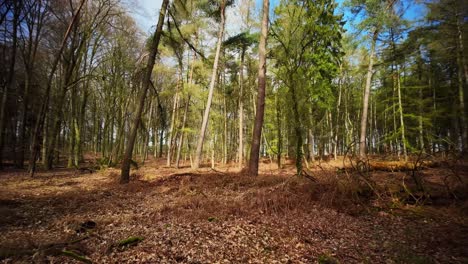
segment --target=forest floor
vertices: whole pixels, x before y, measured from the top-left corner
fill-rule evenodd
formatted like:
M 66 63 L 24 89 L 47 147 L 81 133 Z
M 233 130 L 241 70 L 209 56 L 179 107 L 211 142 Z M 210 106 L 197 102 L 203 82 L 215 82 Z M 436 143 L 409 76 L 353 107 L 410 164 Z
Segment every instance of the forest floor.
M 413 171 L 371 171 L 364 174 L 348 169 L 340 169 L 340 162 L 323 163 L 308 172 L 308 177 L 296 178 L 292 163 L 279 170 L 267 161 L 261 164 L 260 176 L 253 178 L 238 173 L 235 165 L 220 165 L 214 169 L 204 168 L 194 171 L 187 166 L 181 169 L 167 168 L 163 159 L 147 161 L 140 169 L 132 170 L 131 182 L 126 185 L 118 184 L 119 170 L 108 168 L 91 173 L 72 169 L 58 168 L 48 172 L 39 171 L 35 178 L 29 178 L 26 172 L 12 169 L 0 172 L 0 263 L 73 263 L 77 262 L 110 263 L 468 263 L 468 205 L 467 201 L 468 163 L 460 161 L 426 168 L 416 173 L 423 179 L 427 194 L 423 196 L 417 192 L 407 193 L 405 189 L 413 188 L 410 175 Z

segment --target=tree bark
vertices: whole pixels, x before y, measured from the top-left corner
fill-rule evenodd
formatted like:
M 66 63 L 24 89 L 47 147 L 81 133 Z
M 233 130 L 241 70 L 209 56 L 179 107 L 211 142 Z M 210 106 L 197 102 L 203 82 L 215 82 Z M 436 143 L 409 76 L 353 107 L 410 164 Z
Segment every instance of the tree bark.
M 376 44 L 378 33 L 378 29 L 374 29 L 370 52 L 369 57 L 369 62 L 367 74 L 366 79 L 366 84 L 364 93 L 363 98 L 363 106 L 361 118 L 360 134 L 359 151 L 359 156 L 362 160 L 366 158 L 366 142 L 367 124 L 367 120 L 369 101 L 370 91 L 373 72 L 372 73 L 373 67 L 373 62 Z
M 340 127 L 339 125 L 340 123 L 340 114 L 342 97 L 342 93 L 343 79 L 344 79 L 343 74 L 343 66 L 341 62 L 340 65 L 340 75 L 341 75 L 338 81 L 338 89 L 339 87 L 338 96 L 338 100 L 336 110 L 335 128 L 334 139 L 334 150 L 333 148 L 334 160 L 338 159 L 337 158 L 338 140 L 338 135 Z
M 249 166 L 248 171 L 250 175 L 254 176 L 258 176 L 259 158 L 259 154 L 261 139 L 261 135 L 263 123 L 264 115 L 265 100 L 266 80 L 266 48 L 268 32 L 269 8 L 269 0 L 263 0 L 262 24 L 259 47 L 259 57 L 258 80 L 258 90 L 257 101 L 256 114 L 253 133 L 252 140 L 252 144 L 250 154 Z
M 461 152 L 468 152 L 468 127 L 467 129 L 465 102 L 464 95 L 463 78 L 463 74 L 465 78 L 465 85 L 468 86 L 468 71 L 465 60 L 464 55 L 463 36 L 459 18 L 457 18 L 457 22 L 458 44 L 457 46 L 458 50 L 457 54 L 458 70 L 458 89 L 460 112 L 460 117 L 461 139 Z
M 139 99 L 139 103 L 135 114 L 135 118 L 130 132 L 124 157 L 122 165 L 121 176 L 120 183 L 124 184 L 129 182 L 130 177 L 130 166 L 135 142 L 139 125 L 141 121 L 141 115 L 143 111 L 145 101 L 147 92 L 151 84 L 151 76 L 155 62 L 157 52 L 162 33 L 164 19 L 167 9 L 170 0 L 163 0 L 155 33 L 151 43 L 150 52 L 145 70 L 146 70 L 143 82 L 143 89 L 141 92 Z
M 205 110 L 198 140 L 194 163 L 193 165 L 193 169 L 198 169 L 202 158 L 202 153 L 204 140 L 209 118 L 210 111 L 211 105 L 217 74 L 218 67 L 222 41 L 223 39 L 225 24 L 225 10 L 226 0 L 222 0 L 221 7 L 221 22 L 218 34 L 218 38 L 215 57 L 214 60 L 213 69 L 209 88 L 209 92 Z
M 42 1 L 38 1 L 35 6 L 36 9 L 33 11 L 30 8 L 30 12 L 38 12 L 37 22 L 32 18 L 27 24 L 28 31 L 29 33 L 27 37 L 28 39 L 27 46 L 26 50 L 23 54 L 24 61 L 25 67 L 25 82 L 23 94 L 22 113 L 21 121 L 19 131 L 19 138 L 20 142 L 16 164 L 17 168 L 23 168 L 24 164 L 26 146 L 27 142 L 26 135 L 26 124 L 28 115 L 29 93 L 30 86 L 32 82 L 32 78 L 35 61 L 40 39 L 40 35 L 42 30 L 44 18 L 45 18 L 47 9 L 42 10 L 43 6 Z M 33 31 L 36 34 L 32 34 Z
M 184 142 L 184 138 L 185 132 L 184 132 L 186 124 L 187 116 L 190 103 L 190 95 L 189 95 L 185 106 L 182 124 L 182 129 L 180 137 L 180 140 L 177 151 L 175 167 L 179 169 L 179 165 L 182 147 Z
M 278 141 L 277 142 L 277 163 L 278 169 L 281 169 L 281 162 L 282 146 L 282 142 L 281 123 L 281 111 L 278 96 L 279 91 L 276 91 L 275 99 L 276 109 L 277 132 Z
M 241 53 L 241 60 L 239 72 L 239 136 L 238 157 L 238 168 L 242 170 L 243 164 L 243 158 L 244 160 L 243 153 L 244 149 L 243 128 L 244 127 L 243 122 L 243 91 L 244 73 L 243 75 L 244 67 L 245 53 L 245 49 L 243 46 Z
M 5 134 L 4 132 L 6 124 L 6 111 L 8 95 L 9 90 L 13 89 L 14 84 L 15 70 L 16 59 L 17 43 L 17 33 L 18 29 L 20 12 L 21 8 L 21 1 L 17 0 L 19 1 L 14 1 L 13 29 L 12 36 L 12 44 L 11 57 L 8 74 L 7 82 L 4 89 L 1 102 L 2 102 L 0 113 L 0 169 L 3 165 L 3 158 L 4 138 Z
M 29 166 L 30 176 L 33 177 L 36 169 L 36 164 L 41 146 L 40 145 L 44 124 L 45 118 L 48 110 L 50 98 L 50 92 L 52 85 L 53 78 L 55 73 L 63 51 L 66 45 L 66 42 L 73 26 L 75 23 L 86 0 L 82 0 L 78 9 L 75 14 L 72 18 L 62 41 L 59 51 L 56 56 L 52 64 L 52 68 L 49 74 L 45 93 L 45 97 L 42 105 L 40 111 L 38 120 L 35 126 L 33 134 L 33 138 L 31 146 L 31 153 L 30 157 Z
M 173 142 L 175 142 L 174 137 L 176 139 L 175 134 L 176 112 L 178 107 L 179 95 L 178 87 L 174 98 L 173 105 L 170 128 L 168 136 L 168 148 L 166 160 L 166 166 L 171 166 L 172 150 L 173 146 Z M 178 84 L 179 86 L 181 81 L 182 83 L 182 73 L 180 73 L 179 76 Z
M 400 74 L 399 70 L 397 70 L 397 83 L 398 103 L 398 109 L 400 121 L 401 136 L 403 152 L 404 160 L 407 161 L 407 151 L 406 144 L 405 129 L 404 120 L 402 103 L 401 92 L 401 82 L 399 74 Z

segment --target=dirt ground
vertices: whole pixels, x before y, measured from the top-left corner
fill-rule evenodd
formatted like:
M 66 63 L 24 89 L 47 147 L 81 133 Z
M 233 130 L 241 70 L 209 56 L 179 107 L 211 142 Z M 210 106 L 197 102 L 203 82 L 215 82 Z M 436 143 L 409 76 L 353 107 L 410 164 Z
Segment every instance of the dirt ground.
M 422 203 L 417 193 L 403 194 L 404 186 L 411 188 L 409 172 L 375 171 L 367 174 L 378 190 L 374 193 L 344 184 L 354 174 L 341 171 L 338 162 L 323 163 L 308 172 L 311 177 L 296 178 L 292 164 L 287 164 L 281 171 L 267 161 L 261 164 L 261 176 L 254 178 L 239 174 L 234 164 L 192 171 L 188 166 L 178 169 L 164 167 L 164 160 L 151 160 L 139 169 L 132 170 L 131 183 L 127 185 L 118 184 L 119 170 L 110 168 L 92 172 L 61 168 L 48 172 L 38 172 L 35 178 L 29 178 L 26 172 L 11 169 L 0 173 L 0 263 L 77 263 L 81 262 L 106 263 L 468 263 L 468 227 L 466 194 L 446 182 L 452 179 L 464 184 L 468 183 L 468 166 L 462 163 L 449 167 L 427 168 L 420 172 L 434 195 Z

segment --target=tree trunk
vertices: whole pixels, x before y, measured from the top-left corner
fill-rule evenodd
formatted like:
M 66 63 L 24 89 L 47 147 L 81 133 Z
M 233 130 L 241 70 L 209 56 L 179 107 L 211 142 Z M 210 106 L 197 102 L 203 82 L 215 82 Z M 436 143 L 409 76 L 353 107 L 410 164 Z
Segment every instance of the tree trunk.
M 135 114 L 135 118 L 130 132 L 124 157 L 122 165 L 121 176 L 120 183 L 124 184 L 129 182 L 130 177 L 130 166 L 135 142 L 139 125 L 141 121 L 141 115 L 143 111 L 145 101 L 147 92 L 151 84 L 151 76 L 155 62 L 156 55 L 158 51 L 158 48 L 162 33 L 164 19 L 167 9 L 170 0 L 163 0 L 162 5 L 159 16 L 157 27 L 153 38 L 151 43 L 150 52 L 146 66 L 146 70 L 143 82 L 143 89 L 141 92 L 139 99 L 139 103 Z
M 40 144 L 41 139 L 44 125 L 45 118 L 48 110 L 50 98 L 50 92 L 52 85 L 53 78 L 55 73 L 63 51 L 66 45 L 66 42 L 73 26 L 78 17 L 81 10 L 86 0 L 82 0 L 78 9 L 75 14 L 72 18 L 63 39 L 59 50 L 52 64 L 52 68 L 49 74 L 45 93 L 45 97 L 42 105 L 40 111 L 38 120 L 35 126 L 32 138 L 31 151 L 29 166 L 30 176 L 33 177 L 35 172 L 36 167 L 36 163 L 39 153 L 41 147 Z
M 468 152 L 468 128 L 466 122 L 466 114 L 464 94 L 463 79 L 463 71 L 465 78 L 465 85 L 468 85 L 468 71 L 465 60 L 463 52 L 464 52 L 463 41 L 463 36 L 459 20 L 457 17 L 458 46 L 457 44 L 458 52 L 457 51 L 458 74 L 458 92 L 460 112 L 460 118 L 461 140 L 461 152 Z
M 259 48 L 258 88 L 257 101 L 257 108 L 255 117 L 254 128 L 252 138 L 252 144 L 250 154 L 249 166 L 248 170 L 250 175 L 254 176 L 258 176 L 259 158 L 259 154 L 261 139 L 261 135 L 263 123 L 264 115 L 265 100 L 266 80 L 266 49 L 268 30 L 269 0 L 263 0 L 262 20 L 262 24 Z
M 397 77 L 396 75 L 397 81 L 397 85 L 398 105 L 398 109 L 400 121 L 401 136 L 403 152 L 404 160 L 407 161 L 407 150 L 406 146 L 405 129 L 403 111 L 401 93 L 401 87 L 400 72 L 397 65 L 397 73 L 396 71 Z
M 299 108 L 297 104 L 297 95 L 295 89 L 294 84 L 289 87 L 289 89 L 293 103 L 294 124 L 294 128 L 296 143 L 296 164 L 297 176 L 301 176 L 302 174 L 302 142 L 301 123 L 299 113 Z
M 195 169 L 199 168 L 202 157 L 203 144 L 208 123 L 211 105 L 214 90 L 217 74 L 219 59 L 221 50 L 221 46 L 223 38 L 225 25 L 225 10 L 226 0 L 222 0 L 221 7 L 221 22 L 218 34 L 218 38 L 215 57 L 214 60 L 213 69 L 209 88 L 209 92 L 205 110 L 198 140 L 197 145 L 193 167 Z
M 22 119 L 19 130 L 19 134 L 20 146 L 16 164 L 17 168 L 23 168 L 24 164 L 25 154 L 27 142 L 26 131 L 26 124 L 28 115 L 29 93 L 30 88 L 32 81 L 33 70 L 35 67 L 35 63 L 37 51 L 39 44 L 44 19 L 46 15 L 46 12 L 41 12 L 41 16 L 40 14 L 36 21 L 32 21 L 27 25 L 29 32 L 33 32 L 35 29 L 35 35 L 29 33 L 28 40 L 28 44 L 27 50 L 25 54 L 24 60 L 25 68 L 25 82 L 23 94 L 22 113 Z M 43 6 L 41 0 L 37 4 L 37 10 L 41 10 Z
M 223 120 L 224 124 L 223 139 L 223 158 L 222 160 L 223 164 L 226 164 L 228 159 L 228 146 L 227 142 L 228 136 L 228 116 L 226 100 L 226 93 L 224 90 L 223 95 Z M 223 88 L 225 91 L 225 76 L 223 73 Z
M 309 144 L 310 160 L 313 167 L 315 164 L 315 142 L 313 132 L 311 128 L 310 128 L 308 132 L 309 140 Z
M 277 131 L 277 135 L 278 139 L 277 144 L 277 163 L 278 169 L 281 169 L 281 162 L 282 146 L 282 142 L 281 123 L 281 117 L 280 106 L 278 96 L 279 91 L 276 91 L 275 99 L 276 107 L 276 111 Z
M 363 106 L 361 118 L 360 134 L 359 149 L 359 157 L 362 159 L 366 158 L 366 142 L 367 124 L 367 120 L 369 101 L 370 91 L 372 78 L 373 62 L 376 44 L 378 33 L 378 29 L 374 30 L 371 46 L 369 57 L 369 62 L 367 74 L 366 79 L 366 84 L 363 97 Z
M 243 154 L 244 148 L 243 129 L 244 125 L 243 122 L 244 115 L 243 114 L 244 110 L 243 109 L 243 91 L 244 73 L 243 75 L 244 68 L 245 52 L 245 48 L 242 48 L 241 55 L 241 60 L 239 72 L 239 136 L 238 157 L 238 168 L 241 169 L 243 168 L 243 158 L 244 160 Z
M 336 110 L 335 128 L 334 139 L 334 147 L 333 152 L 335 161 L 337 158 L 338 138 L 340 119 L 339 121 L 340 115 L 341 104 L 342 98 L 342 87 L 343 79 L 344 77 L 342 76 L 343 74 L 342 64 L 340 62 L 340 73 L 341 75 L 339 80 L 337 81 L 339 82 L 338 85 L 339 90 L 338 93 L 338 100 Z
M 457 19 L 457 26 L 458 40 L 458 44 L 457 49 L 458 47 L 458 53 L 460 57 L 460 61 L 459 64 L 460 68 L 464 68 L 463 69 L 465 80 L 465 85 L 468 86 L 468 67 L 466 61 L 464 46 L 463 33 L 462 27 L 464 19 L 464 18 L 461 14 Z M 462 14 L 462 12 L 459 13 Z
M 177 138 L 173 135 L 175 135 L 176 112 L 178 107 L 179 94 L 178 87 L 174 98 L 173 105 L 170 128 L 168 136 L 168 146 L 166 166 L 171 166 L 171 159 L 172 153 L 173 141 L 175 142 L 174 138 Z M 180 72 L 179 77 L 179 86 L 182 79 L 182 75 Z
M 2 168 L 3 162 L 3 158 L 4 138 L 5 134 L 4 132 L 6 124 L 6 111 L 8 95 L 9 90 L 12 90 L 14 85 L 15 69 L 16 60 L 17 42 L 17 33 L 18 29 L 19 19 L 21 8 L 21 1 L 17 0 L 19 1 L 14 1 L 13 29 L 12 36 L 12 45 L 11 58 L 6 85 L 5 85 L 1 101 L 2 103 L 0 111 L 0 168 Z
M 180 141 L 178 145 L 177 153 L 176 158 L 176 162 L 175 167 L 179 169 L 179 165 L 182 147 L 184 142 L 185 129 L 187 116 L 190 103 L 190 95 L 189 95 L 185 106 L 182 124 L 182 129 L 180 137 Z M 191 83 L 190 81 L 189 83 Z

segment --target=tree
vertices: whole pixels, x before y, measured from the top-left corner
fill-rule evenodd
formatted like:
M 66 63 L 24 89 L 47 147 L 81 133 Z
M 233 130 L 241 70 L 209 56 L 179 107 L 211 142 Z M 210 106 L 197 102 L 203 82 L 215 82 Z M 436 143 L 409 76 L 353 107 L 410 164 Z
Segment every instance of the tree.
M 245 57 L 248 47 L 255 43 L 256 34 L 251 34 L 248 32 L 243 32 L 239 34 L 229 38 L 223 43 L 225 47 L 234 47 L 239 49 L 240 55 L 239 78 L 239 98 L 238 102 L 239 108 L 238 112 L 239 120 L 239 130 L 238 159 L 238 168 L 242 170 L 244 157 L 243 158 L 244 150 L 244 138 L 243 134 L 244 130 L 244 84 L 245 80 L 244 75 L 245 61 Z
M 224 34 L 225 24 L 225 11 L 227 3 L 226 0 L 221 0 L 221 3 L 219 7 L 220 17 L 220 24 L 218 32 L 216 49 L 215 56 L 213 64 L 213 68 L 209 88 L 209 92 L 204 113 L 199 135 L 195 156 L 195 160 L 193 166 L 194 169 L 198 169 L 202 158 L 202 153 L 206 130 L 207 129 L 210 112 L 214 89 L 216 81 L 219 61 L 221 50 L 221 46 Z
M 2 104 L 0 110 L 0 168 L 2 168 L 3 160 L 3 156 L 2 156 L 4 145 L 4 134 L 6 119 L 5 112 L 6 114 L 6 109 L 7 101 L 9 90 L 13 90 L 15 82 L 14 80 L 16 60 L 17 46 L 19 23 L 22 1 L 14 1 L 12 27 L 12 32 L 11 37 L 12 41 L 11 46 L 11 55 L 8 73 L 8 75 L 1 100 Z
M 163 0 L 156 29 L 153 37 L 150 42 L 150 52 L 147 60 L 143 82 L 143 88 L 139 97 L 137 109 L 135 115 L 134 121 L 128 137 L 128 141 L 122 164 L 121 175 L 120 183 L 124 184 L 129 182 L 129 178 L 130 168 L 132 157 L 134 147 L 137 134 L 137 131 L 141 121 L 141 117 L 143 110 L 147 92 L 151 84 L 151 76 L 155 62 L 157 52 L 163 29 L 164 18 L 166 14 L 167 8 L 170 0 Z
M 294 145 L 297 175 L 301 175 L 302 171 L 304 136 L 307 127 L 312 131 L 312 123 L 324 123 L 329 121 L 312 122 L 313 115 L 324 116 L 329 120 L 330 109 L 333 105 L 332 82 L 338 70 L 338 64 L 342 55 L 341 50 L 341 35 L 342 29 L 341 16 L 333 14 L 336 6 L 332 1 L 324 0 L 318 5 L 309 1 L 282 1 L 275 11 L 277 18 L 271 29 L 273 37 L 275 42 L 272 51 L 275 62 L 274 73 L 281 89 L 286 89 L 287 98 L 282 103 L 290 106 L 285 111 L 291 121 L 291 141 Z M 315 145 L 310 139 L 309 144 Z M 323 111 L 322 115 L 317 113 Z
M 429 11 L 426 18 L 431 25 L 427 27 L 436 34 L 432 40 L 431 46 L 436 48 L 436 52 L 446 58 L 452 59 L 456 68 L 457 96 L 458 105 L 456 122 L 459 123 L 459 130 L 455 133 L 460 135 L 460 149 L 464 152 L 468 152 L 468 128 L 467 121 L 466 98 L 465 93 L 468 86 L 468 68 L 466 56 L 466 36 L 464 35 L 466 32 L 466 5 L 463 1 L 457 0 L 445 0 L 441 1 L 433 2 L 428 3 Z
M 26 25 L 25 29 L 21 31 L 22 45 L 20 44 L 19 46 L 22 52 L 23 63 L 25 70 L 24 87 L 22 105 L 22 113 L 19 131 L 19 139 L 20 143 L 16 165 L 19 168 L 23 168 L 24 164 L 25 153 L 27 148 L 27 138 L 26 133 L 28 113 L 30 88 L 33 84 L 33 76 L 35 72 L 35 66 L 40 39 L 48 13 L 48 5 L 44 6 L 42 1 L 30 0 L 25 2 L 24 7 L 25 21 Z
M 259 54 L 258 77 L 258 83 L 257 106 L 254 124 L 252 139 L 251 148 L 248 171 L 250 175 L 254 176 L 258 175 L 259 160 L 260 152 L 259 154 L 260 148 L 262 130 L 264 115 L 265 101 L 266 79 L 266 52 L 268 28 L 269 14 L 269 0 L 263 0 L 263 2 L 261 32 L 259 44 Z
M 368 67 L 362 103 L 362 110 L 360 126 L 359 155 L 361 159 L 366 158 L 366 142 L 369 102 L 370 90 L 372 82 L 374 58 L 378 37 L 392 16 L 393 12 L 391 12 L 396 0 L 383 1 L 377 0 L 368 1 L 362 0 L 351 0 L 346 5 L 351 6 L 351 10 L 356 16 L 360 13 L 364 13 L 364 19 L 356 26 L 360 30 L 368 30 L 371 38 Z
M 41 140 L 43 135 L 42 134 L 45 120 L 49 105 L 50 97 L 50 91 L 52 87 L 53 78 L 60 60 L 62 53 L 65 48 L 67 40 L 70 34 L 75 23 L 79 16 L 81 10 L 86 1 L 87 0 L 82 0 L 76 12 L 71 19 L 60 46 L 59 50 L 54 59 L 51 70 L 48 77 L 45 93 L 45 97 L 41 107 L 35 127 L 33 133 L 32 137 L 33 139 L 31 145 L 31 153 L 29 161 L 29 166 L 30 176 L 33 177 L 36 169 L 36 163 L 39 155 Z

